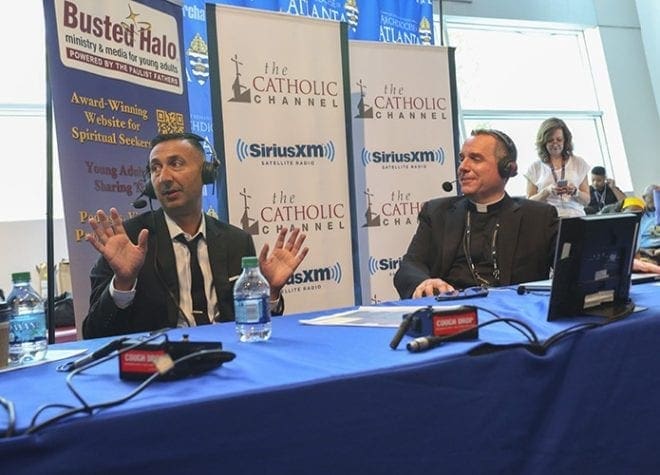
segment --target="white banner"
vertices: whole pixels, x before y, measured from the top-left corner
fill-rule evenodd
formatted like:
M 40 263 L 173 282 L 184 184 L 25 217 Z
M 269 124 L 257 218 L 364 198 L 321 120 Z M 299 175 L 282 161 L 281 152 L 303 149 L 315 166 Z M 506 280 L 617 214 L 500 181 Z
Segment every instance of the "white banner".
M 137 3 L 109 2 L 94 0 L 55 0 L 60 58 L 66 67 L 104 76 L 111 76 L 142 86 L 179 94 L 183 94 L 183 80 L 179 39 L 179 27 L 175 18 L 156 9 Z
M 454 129 L 451 99 L 451 81 L 448 48 L 428 47 L 353 41 L 349 43 L 353 128 L 354 189 L 356 206 L 357 234 L 359 242 L 359 266 L 363 304 L 399 299 L 392 280 L 417 226 L 417 215 L 425 201 L 435 197 L 454 193 L 444 192 L 441 187 L 443 181 L 455 179 Z
M 341 44 L 347 38 L 339 23 L 221 6 L 207 6 L 216 13 L 207 21 L 214 22 L 217 38 L 209 37 L 210 59 L 220 70 L 220 95 L 215 77 L 211 86 L 216 89 L 213 107 L 215 125 L 222 124 L 229 221 L 253 235 L 258 250 L 265 243 L 273 244 L 279 228 L 294 226 L 301 227 L 306 234 L 310 253 L 285 289 L 287 313 L 306 311 L 354 304 L 354 289 L 351 240 L 346 131 Z

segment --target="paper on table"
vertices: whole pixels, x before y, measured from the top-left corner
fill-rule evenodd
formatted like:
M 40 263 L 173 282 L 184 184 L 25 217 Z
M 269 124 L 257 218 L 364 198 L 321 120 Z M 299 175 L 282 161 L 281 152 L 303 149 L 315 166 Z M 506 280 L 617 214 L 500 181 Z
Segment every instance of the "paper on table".
M 396 306 L 390 307 L 368 306 L 361 306 L 355 309 L 315 318 L 303 320 L 299 323 L 310 325 L 349 326 L 383 327 L 396 328 L 400 325 L 403 314 L 414 312 L 419 309 L 419 306 Z
M 48 349 L 46 355 L 45 359 L 33 363 L 16 366 L 12 366 L 0 369 L 0 373 L 16 370 L 22 369 L 39 365 L 68 358 L 73 357 L 86 352 L 86 349 L 72 349 L 68 350 L 56 349 Z

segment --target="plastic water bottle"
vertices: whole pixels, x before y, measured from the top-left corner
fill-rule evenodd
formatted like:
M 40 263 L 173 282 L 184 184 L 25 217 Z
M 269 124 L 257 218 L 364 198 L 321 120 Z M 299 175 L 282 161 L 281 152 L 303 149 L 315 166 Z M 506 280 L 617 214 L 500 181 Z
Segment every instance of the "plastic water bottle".
M 9 328 L 10 332 L 9 339 L 9 361 L 12 366 L 41 360 L 45 357 L 47 348 L 47 336 L 46 319 L 43 301 L 39 295 L 30 285 L 30 272 L 22 272 L 12 274 L 13 288 L 7 299 L 12 309 Z
M 234 302 L 236 329 L 240 341 L 246 342 L 264 341 L 270 339 L 272 328 L 270 310 L 270 286 L 260 271 L 257 257 L 251 256 L 242 258 L 242 265 L 243 271 L 236 282 L 234 288 Z

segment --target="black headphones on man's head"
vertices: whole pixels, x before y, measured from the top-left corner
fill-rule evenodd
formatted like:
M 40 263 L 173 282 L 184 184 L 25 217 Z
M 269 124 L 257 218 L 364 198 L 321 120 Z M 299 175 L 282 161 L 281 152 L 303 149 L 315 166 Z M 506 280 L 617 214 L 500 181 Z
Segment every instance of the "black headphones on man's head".
M 514 143 L 508 135 L 496 129 L 490 129 L 491 134 L 498 139 L 504 146 L 506 151 L 506 155 L 498 161 L 498 171 L 500 176 L 505 179 L 513 177 L 517 175 L 517 149 Z
M 499 160 L 497 165 L 499 174 L 503 179 L 507 179 L 517 175 L 517 149 L 511 138 L 503 132 L 496 129 L 480 129 L 472 131 L 472 136 L 480 134 L 490 135 L 504 145 L 506 155 Z
M 210 142 L 205 138 L 193 133 L 173 133 L 169 134 L 161 134 L 152 139 L 150 149 L 163 142 L 171 140 L 186 140 L 195 142 L 204 152 L 205 157 L 208 151 L 211 160 L 205 160 L 202 166 L 201 171 L 202 181 L 204 185 L 216 183 L 220 163 L 218 159 L 214 148 Z M 150 178 L 150 166 L 148 162 L 145 170 L 144 189 L 142 195 L 150 199 L 156 199 L 155 191 Z

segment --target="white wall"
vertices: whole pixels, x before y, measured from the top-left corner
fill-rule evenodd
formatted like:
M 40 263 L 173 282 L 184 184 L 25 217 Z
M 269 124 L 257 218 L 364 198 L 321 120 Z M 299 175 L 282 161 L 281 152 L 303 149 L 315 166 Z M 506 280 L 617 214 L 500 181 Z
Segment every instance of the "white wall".
M 0 222 L 0 249 L 2 249 L 0 265 L 0 286 L 7 296 L 12 287 L 11 273 L 30 271 L 32 278 L 32 286 L 39 292 L 39 279 L 36 267 L 38 263 L 46 262 L 46 222 L 41 220 L 32 220 L 28 221 Z M 55 262 L 59 263 L 63 258 L 67 258 L 68 254 L 66 247 L 64 220 L 60 219 L 54 221 L 54 229 L 55 241 L 54 250 Z
M 642 32 L 642 39 L 645 51 L 645 55 L 652 82 L 655 97 L 656 107 L 660 111 L 660 1 L 656 0 L 636 0 L 637 11 Z
M 442 1 L 443 14 L 473 17 L 551 22 L 596 25 L 596 16 L 592 0 L 472 0 L 471 3 L 459 3 L 448 1 Z
M 620 126 L 634 190 L 638 195 L 650 183 L 660 183 L 660 121 L 658 99 L 660 92 L 660 6 L 659 0 L 561 0 L 499 0 L 474 0 L 470 3 L 443 2 L 443 15 L 549 22 L 595 26 L 599 27 Z M 642 7 L 638 15 L 636 4 Z M 652 58 L 648 64 L 646 58 Z
M 653 82 L 651 78 L 643 36 L 635 3 L 631 1 L 623 2 L 619 0 L 595 0 L 596 12 L 615 102 L 634 189 L 637 195 L 641 195 L 644 188 L 651 183 L 660 183 L 660 138 L 660 115 L 653 91 Z

